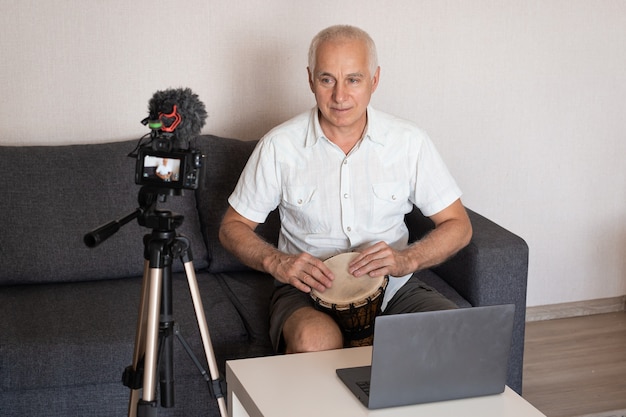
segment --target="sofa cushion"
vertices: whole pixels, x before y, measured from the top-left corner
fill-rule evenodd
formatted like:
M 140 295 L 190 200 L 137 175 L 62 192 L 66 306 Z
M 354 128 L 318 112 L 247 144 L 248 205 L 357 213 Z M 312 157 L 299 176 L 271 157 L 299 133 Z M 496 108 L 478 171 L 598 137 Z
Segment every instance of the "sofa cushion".
M 196 192 L 202 230 L 210 257 L 209 272 L 215 272 L 244 271 L 248 269 L 231 254 L 223 248 L 218 239 L 219 227 L 223 217 L 228 207 L 228 198 L 232 192 L 247 161 L 257 142 L 223 138 L 207 135 L 197 137 L 195 146 L 202 151 L 207 157 L 202 186 Z M 270 242 L 276 244 L 278 239 L 279 223 L 278 211 L 274 211 L 268 218 L 265 223 L 258 226 L 257 231 L 260 235 Z
M 274 351 L 269 336 L 269 307 L 271 296 L 274 290 L 274 279 L 271 275 L 253 271 L 231 272 L 213 274 L 220 283 L 226 295 L 238 312 L 247 331 L 253 346 L 266 349 L 262 354 L 269 354 Z
M 0 209 L 5 219 L 0 241 L 0 284 L 80 281 L 118 278 L 141 275 L 143 268 L 143 235 L 151 232 L 134 221 L 130 222 L 96 248 L 87 248 L 83 242 L 84 234 L 110 221 L 119 219 L 134 211 L 139 204 L 137 199 L 140 187 L 134 183 L 135 160 L 126 156 L 135 148 L 136 141 L 101 144 L 57 146 L 0 147 L 0 163 L 2 167 Z M 167 202 L 158 206 L 184 215 L 185 219 L 178 232 L 190 237 L 195 267 L 200 268 L 207 266 L 207 255 L 200 231 L 194 193 L 189 191 L 183 197 L 169 197 Z M 181 262 L 176 262 L 175 270 L 182 270 Z
M 120 382 L 124 367 L 131 365 L 141 287 L 141 278 L 72 283 L 6 286 L 0 292 L 0 309 L 3 319 L 0 324 L 0 391 L 31 390 L 56 387 Z M 245 355 L 241 351 L 248 348 L 249 335 L 241 317 L 224 292 L 219 281 L 205 272 L 197 273 L 197 281 L 215 354 L 221 367 L 225 360 Z M 184 274 L 175 272 L 172 280 L 173 318 L 180 326 L 181 332 L 201 362 L 206 365 L 188 284 Z M 175 340 L 175 367 L 182 375 L 200 375 L 180 344 Z

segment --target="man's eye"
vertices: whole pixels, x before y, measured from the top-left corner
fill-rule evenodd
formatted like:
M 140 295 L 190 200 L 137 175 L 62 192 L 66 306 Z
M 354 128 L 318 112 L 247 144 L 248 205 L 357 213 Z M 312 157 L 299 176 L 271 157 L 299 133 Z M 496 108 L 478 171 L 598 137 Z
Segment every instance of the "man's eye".
M 331 78 L 321 78 L 321 80 L 320 80 L 322 84 L 331 84 L 335 81 Z

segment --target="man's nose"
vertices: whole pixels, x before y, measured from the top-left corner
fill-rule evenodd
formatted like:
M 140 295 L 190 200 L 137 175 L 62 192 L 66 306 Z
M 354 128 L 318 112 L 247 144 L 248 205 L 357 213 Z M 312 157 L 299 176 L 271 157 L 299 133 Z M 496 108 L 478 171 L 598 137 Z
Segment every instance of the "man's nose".
M 334 98 L 336 102 L 345 102 L 348 96 L 346 87 L 341 83 L 336 83 L 334 91 Z

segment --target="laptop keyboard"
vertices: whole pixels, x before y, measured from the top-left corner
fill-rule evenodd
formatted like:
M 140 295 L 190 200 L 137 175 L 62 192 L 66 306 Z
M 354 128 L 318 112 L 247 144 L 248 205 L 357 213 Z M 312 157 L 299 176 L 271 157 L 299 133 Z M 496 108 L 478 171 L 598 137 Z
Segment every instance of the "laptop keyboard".
M 368 396 L 369 396 L 370 390 L 370 381 L 357 381 L 356 383 L 359 388 Z

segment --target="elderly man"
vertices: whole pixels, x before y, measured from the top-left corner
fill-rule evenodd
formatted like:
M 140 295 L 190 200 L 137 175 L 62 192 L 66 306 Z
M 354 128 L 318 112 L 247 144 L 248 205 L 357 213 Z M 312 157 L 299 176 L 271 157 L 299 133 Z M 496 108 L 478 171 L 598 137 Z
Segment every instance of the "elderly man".
M 455 305 L 417 279 L 414 273 L 441 263 L 468 244 L 472 233 L 471 225 L 460 199 L 461 193 L 427 135 L 412 123 L 372 109 L 369 102 L 379 83 L 380 71 L 374 42 L 366 32 L 351 26 L 333 26 L 322 31 L 312 41 L 309 52 L 308 81 L 317 103 L 315 108 L 273 129 L 261 140 L 250 158 L 232 195 L 220 231 L 221 243 L 248 266 L 273 275 L 277 283 L 271 304 L 270 335 L 276 351 L 301 352 L 340 348 L 345 346 L 341 330 L 332 317 L 316 309 L 308 293 L 313 289 L 321 293 L 332 287 L 335 276 L 322 260 L 343 252 L 359 252 L 349 266 L 349 273 L 358 278 L 390 276 L 382 307 L 384 314 L 391 314 L 453 308 Z M 433 220 L 436 228 L 424 238 L 410 245 L 404 217 L 414 205 Z M 278 247 L 268 244 L 255 233 L 255 229 L 276 206 L 280 210 L 281 226 Z

